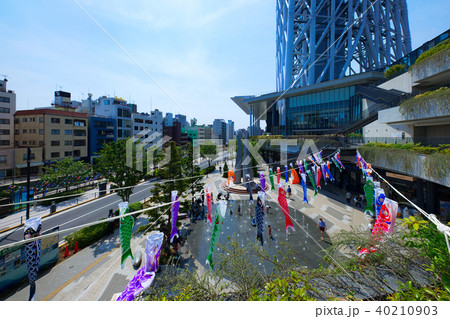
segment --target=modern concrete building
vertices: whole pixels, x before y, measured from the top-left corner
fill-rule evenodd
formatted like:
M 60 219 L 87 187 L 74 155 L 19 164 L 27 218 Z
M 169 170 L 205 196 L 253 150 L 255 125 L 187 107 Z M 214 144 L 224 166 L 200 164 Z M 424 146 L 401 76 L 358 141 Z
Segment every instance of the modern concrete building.
M 113 98 L 104 96 L 99 98 L 94 105 L 95 109 L 95 116 L 107 117 L 108 118 L 116 119 L 116 133 L 117 139 L 121 139 L 128 138 L 132 136 L 132 107 L 129 106 L 126 101 L 120 98 L 115 97 Z
M 31 159 L 32 173 L 36 174 L 40 172 L 43 165 L 48 165 L 58 160 L 69 157 L 78 160 L 83 160 L 88 161 L 87 124 L 87 114 L 67 111 L 63 111 L 49 108 L 45 109 L 26 110 L 14 112 L 14 131 L 15 163 L 17 176 L 26 175 L 27 149 L 29 146 L 32 150 Z
M 215 139 L 220 139 L 224 145 L 227 144 L 227 123 L 222 119 L 215 119 L 213 122 L 213 130 L 212 132 L 213 136 L 211 136 Z
M 188 126 L 188 122 L 187 121 L 186 115 L 178 114 L 176 114 L 175 117 L 175 121 L 176 121 L 180 122 L 181 126 L 181 128 L 187 127 Z
M 450 29 L 429 41 L 397 62 L 409 68 L 407 72 L 405 67 L 403 72 L 378 85 L 377 88 L 402 92 L 409 99 L 388 109 L 379 111 L 377 120 L 367 125 L 363 129 L 364 142 L 401 143 L 420 143 L 426 145 L 450 144 L 450 115 L 448 106 L 449 102 L 449 91 L 444 89 L 450 87 L 450 50 L 444 50 L 437 53 L 433 56 L 423 60 L 419 63 L 414 63 L 420 54 L 445 40 L 450 41 Z M 370 106 L 377 102 L 372 99 L 363 99 L 364 103 Z
M 134 136 L 144 131 L 147 132 L 146 135 L 150 135 L 155 132 L 162 134 L 163 128 L 163 120 L 162 113 L 157 108 L 154 112 L 152 110 L 150 114 L 146 113 L 132 113 L 133 133 Z
M 169 127 L 173 126 L 174 119 L 173 118 L 173 114 L 171 113 L 166 113 L 166 115 L 163 120 L 163 125 L 167 127 Z
M 88 118 L 88 153 L 89 161 L 93 164 L 94 158 L 98 157 L 97 153 L 102 149 L 104 145 L 117 140 L 116 135 L 116 120 L 111 118 L 90 116 Z
M 228 141 L 234 139 L 234 122 L 232 120 L 228 120 L 227 125 L 227 144 L 228 142 Z
M 0 178 L 13 175 L 14 157 L 13 147 L 14 143 L 14 114 L 16 110 L 16 94 L 11 90 L 7 90 L 7 78 L 0 80 Z
M 205 140 L 208 139 L 212 139 L 212 126 L 204 125 L 199 125 L 198 127 L 197 125 L 198 134 L 198 138 L 201 139 Z

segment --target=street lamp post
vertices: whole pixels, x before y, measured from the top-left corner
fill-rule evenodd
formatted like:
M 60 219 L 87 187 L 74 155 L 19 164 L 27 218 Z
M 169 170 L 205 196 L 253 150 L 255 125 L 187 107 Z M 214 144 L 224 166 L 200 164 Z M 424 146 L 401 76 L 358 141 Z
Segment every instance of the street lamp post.
M 29 146 L 27 149 L 27 189 L 26 187 L 27 194 L 26 201 L 27 199 L 26 210 L 26 219 L 27 221 L 30 217 L 30 202 L 29 204 L 30 198 L 30 166 L 31 150 Z

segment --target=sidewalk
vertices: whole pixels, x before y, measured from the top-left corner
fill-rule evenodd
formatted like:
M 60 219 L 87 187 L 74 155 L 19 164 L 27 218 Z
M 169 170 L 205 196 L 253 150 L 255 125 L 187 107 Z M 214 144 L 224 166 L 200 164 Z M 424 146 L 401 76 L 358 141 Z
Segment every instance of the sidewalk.
M 56 204 L 56 212 L 67 209 L 85 202 L 99 197 L 99 189 L 92 189 L 78 196 L 68 197 L 68 200 Z M 21 225 L 26 219 L 26 208 L 5 217 L 0 219 L 0 233 Z M 30 203 L 30 218 L 37 217 L 42 217 L 50 214 L 51 210 L 51 205 L 48 206 L 38 205 Z M 107 194 L 109 194 L 110 184 L 107 184 Z

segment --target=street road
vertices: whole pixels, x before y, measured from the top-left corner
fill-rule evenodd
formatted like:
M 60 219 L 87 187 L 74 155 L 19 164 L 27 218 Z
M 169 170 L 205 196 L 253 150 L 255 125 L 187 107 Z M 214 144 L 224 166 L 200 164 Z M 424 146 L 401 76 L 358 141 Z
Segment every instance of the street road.
M 100 219 L 108 217 L 108 213 L 110 209 L 114 210 L 118 209 L 118 204 L 122 201 L 120 197 L 114 193 L 67 210 L 42 219 L 42 232 L 57 226 L 62 230 L 100 220 Z M 151 190 L 154 180 L 152 181 L 148 181 L 138 185 L 134 189 L 129 202 L 132 203 L 143 200 L 151 196 Z M 4 245 L 23 240 L 23 227 L 19 227 L 0 236 L 0 248 Z M 229 155 L 225 153 L 218 156 L 212 163 L 216 163 L 221 161 Z M 202 168 L 208 167 L 207 166 L 208 161 L 204 160 L 198 165 Z M 69 234 L 69 232 L 60 235 L 60 239 Z

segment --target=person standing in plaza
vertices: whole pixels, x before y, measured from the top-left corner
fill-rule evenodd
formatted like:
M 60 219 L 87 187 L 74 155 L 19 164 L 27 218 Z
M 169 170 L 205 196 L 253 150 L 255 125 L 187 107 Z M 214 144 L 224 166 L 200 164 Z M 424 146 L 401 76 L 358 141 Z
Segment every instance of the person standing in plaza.
M 325 223 L 322 218 L 319 218 L 319 222 L 318 223 L 317 228 L 320 229 L 321 233 L 321 240 L 323 240 L 324 232 L 326 229 L 327 228 Z
M 347 190 L 346 196 L 346 200 L 348 204 L 350 204 L 351 198 L 351 193 L 348 191 Z
M 273 240 L 274 240 L 272 233 L 272 229 L 270 225 L 268 225 L 269 238 Z

